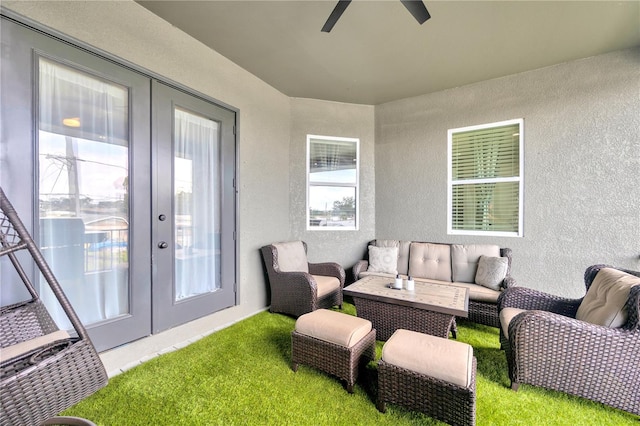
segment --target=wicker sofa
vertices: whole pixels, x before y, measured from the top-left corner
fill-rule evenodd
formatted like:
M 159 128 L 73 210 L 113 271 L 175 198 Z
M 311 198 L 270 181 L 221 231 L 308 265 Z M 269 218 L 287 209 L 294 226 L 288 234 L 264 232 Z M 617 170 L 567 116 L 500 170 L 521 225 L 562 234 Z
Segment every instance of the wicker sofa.
M 357 280 L 369 275 L 377 275 L 393 278 L 397 272 L 402 277 L 412 276 L 416 282 L 426 282 L 449 283 L 453 285 L 463 286 L 469 288 L 469 320 L 494 327 L 500 327 L 497 305 L 498 298 L 504 289 L 516 286 L 516 282 L 511 276 L 512 250 L 495 245 L 453 244 L 395 240 L 374 240 L 369 242 L 367 251 L 363 260 L 358 261 L 353 268 L 353 278 Z M 485 262 L 502 261 L 506 266 L 502 276 L 493 276 L 493 282 L 482 281 L 484 285 L 478 284 L 478 273 L 479 265 L 483 266 Z M 382 252 L 377 248 L 397 248 L 397 264 L 393 262 L 381 268 L 379 256 L 385 256 L 390 252 Z
M 512 387 L 516 391 L 521 382 L 576 395 L 640 415 L 640 272 L 594 264 L 585 270 L 584 279 L 587 292 L 584 297 L 577 299 L 563 298 L 528 288 L 509 288 L 499 297 L 499 308 L 502 322 L 501 333 L 501 344 L 506 353 Z

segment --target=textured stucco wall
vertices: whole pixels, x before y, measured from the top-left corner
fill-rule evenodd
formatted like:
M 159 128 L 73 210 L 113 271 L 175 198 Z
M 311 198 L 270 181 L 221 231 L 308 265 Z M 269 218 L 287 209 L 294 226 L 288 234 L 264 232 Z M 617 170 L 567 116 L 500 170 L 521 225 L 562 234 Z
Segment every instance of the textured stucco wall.
M 236 320 L 264 308 L 268 304 L 267 293 L 259 247 L 289 234 L 289 195 L 286 190 L 289 184 L 289 151 L 290 99 L 264 82 L 156 16 L 133 1 L 102 2 L 88 1 L 37 2 L 3 1 L 2 6 L 32 20 L 143 68 L 239 109 L 239 189 L 239 272 L 238 281 L 240 305 L 214 315 L 213 322 L 222 323 Z
M 519 284 L 571 297 L 584 295 L 582 276 L 586 267 L 596 263 L 606 263 L 640 270 L 640 49 L 616 52 L 432 94 L 376 106 L 376 237 L 446 242 L 477 243 L 494 243 L 514 249 L 513 273 Z M 494 122 L 524 117 L 524 238 L 500 238 L 447 235 L 447 129 Z
M 291 102 L 290 169 L 290 221 L 292 238 L 305 240 L 308 244 L 309 260 L 313 262 L 336 261 L 349 270 L 357 260 L 361 259 L 365 248 L 365 242 L 375 237 L 374 114 L 374 106 L 339 103 L 308 99 L 293 98 Z M 306 231 L 306 134 L 341 137 L 360 138 L 360 158 L 359 231 Z

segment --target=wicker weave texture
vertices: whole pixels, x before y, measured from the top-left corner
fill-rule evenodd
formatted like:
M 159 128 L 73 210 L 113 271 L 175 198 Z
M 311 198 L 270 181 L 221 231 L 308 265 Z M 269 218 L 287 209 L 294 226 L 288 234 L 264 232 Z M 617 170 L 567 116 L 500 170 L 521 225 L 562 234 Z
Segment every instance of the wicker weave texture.
M 405 329 L 445 338 L 449 338 L 449 333 L 456 330 L 455 316 L 447 314 L 406 306 L 383 302 L 357 297 L 353 297 L 358 317 L 360 317 L 371 321 L 373 326 L 377 331 L 377 336 L 378 340 L 387 341 L 397 329 Z
M 44 258 L 11 204 L 0 187 L 0 255 L 7 255 L 16 272 L 32 298 L 24 302 L 0 308 L 1 347 L 5 348 L 58 330 L 42 302 L 22 264 L 24 257 L 15 256 L 17 251 L 25 249 L 29 252 L 31 262 L 43 277 L 71 322 L 73 330 L 77 336 L 45 344 L 7 360 L 3 360 L 0 366 L 0 426 L 19 425 L 38 425 L 80 401 L 107 384 L 107 374 L 89 336 Z
M 397 404 L 409 409 L 422 412 L 432 417 L 453 425 L 474 425 L 476 420 L 476 359 L 474 356 L 473 360 L 471 382 L 468 387 L 463 387 L 390 364 L 382 360 L 378 361 L 378 389 L 377 406 L 380 411 L 386 412 L 386 403 Z
M 21 303 L 0 308 L 0 347 L 6 347 L 36 338 L 53 332 L 59 329 L 48 313 L 41 300 L 33 300 L 23 303 Z
M 376 330 L 372 329 L 369 333 L 353 346 L 349 348 L 325 341 L 293 331 L 292 336 L 292 369 L 297 372 L 298 364 L 302 364 L 310 366 L 337 377 L 345 382 L 347 390 L 351 393 L 358 376 L 360 367 L 369 361 L 375 359 L 375 352 Z
M 499 308 L 514 307 L 529 310 L 514 317 L 509 325 L 509 340 L 501 333 L 501 344 L 506 354 L 512 386 L 516 390 L 520 382 L 565 392 L 609 405 L 635 414 L 640 415 L 640 332 L 638 314 L 640 307 L 640 285 L 631 288 L 626 306 L 628 314 L 627 322 L 620 328 L 603 327 L 575 319 L 575 313 L 582 299 L 565 299 L 529 289 L 519 288 L 509 289 L 499 300 Z M 597 271 L 605 265 L 595 265 L 587 269 L 585 276 L 585 287 L 589 288 Z M 640 272 L 624 270 L 639 277 Z
M 342 291 L 345 280 L 345 270 L 338 264 L 333 262 L 319 263 L 308 263 L 309 273 L 301 272 L 281 272 L 278 263 L 278 254 L 276 248 L 272 245 L 261 247 L 261 251 L 268 276 L 271 293 L 270 311 L 288 314 L 296 317 L 321 308 L 330 308 L 334 306 L 342 307 L 343 301 Z M 317 294 L 317 284 L 311 275 L 319 275 L 336 277 L 340 283 L 339 289 L 320 298 Z M 304 247 L 306 252 L 308 246 L 303 242 Z
M 100 360 L 91 343 L 84 340 L 78 340 L 65 349 L 51 356 L 46 357 L 16 374 L 3 378 L 0 386 L 3 390 L 0 394 L 1 417 L 0 422 L 1 426 L 20 425 L 37 425 L 56 414 L 75 404 L 106 385 L 107 378 Z

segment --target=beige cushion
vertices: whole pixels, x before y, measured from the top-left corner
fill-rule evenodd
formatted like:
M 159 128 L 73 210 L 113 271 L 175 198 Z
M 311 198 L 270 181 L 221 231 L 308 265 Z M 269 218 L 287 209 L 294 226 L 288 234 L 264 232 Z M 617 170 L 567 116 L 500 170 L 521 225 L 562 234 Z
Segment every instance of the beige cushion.
M 497 300 L 501 293 L 501 291 L 494 290 L 477 284 L 459 282 L 449 283 L 456 286 L 463 287 L 468 289 L 469 300 L 480 302 L 497 303 Z
M 64 340 L 70 338 L 69 334 L 63 330 L 58 330 L 58 331 L 32 339 L 0 349 L 0 362 L 1 362 L 18 357 L 40 347 L 54 342 L 60 340 Z
M 368 272 L 378 272 L 397 275 L 398 255 L 398 247 L 380 247 L 368 245 L 369 255 L 369 259 Z
M 336 290 L 340 287 L 340 282 L 338 278 L 330 276 L 312 275 L 316 282 L 317 286 L 317 296 L 322 297 Z
M 576 319 L 598 325 L 614 328 L 621 327 L 627 320 L 628 315 L 625 305 L 628 299 L 630 290 L 633 286 L 640 285 L 640 278 L 612 268 L 603 268 L 598 272 L 577 311 L 576 315 Z
M 508 269 L 508 258 L 504 257 L 489 257 L 483 255 L 479 257 L 477 272 L 475 278 L 475 282 L 483 286 L 497 291 L 501 289 L 501 284 L 506 276 Z
M 285 242 L 272 244 L 276 248 L 277 256 L 277 262 L 281 272 L 309 272 L 308 267 L 308 263 L 306 253 L 302 241 L 295 241 L 291 242 Z
M 470 244 L 466 245 L 454 244 L 451 247 L 452 269 L 452 281 L 459 282 L 476 283 L 475 279 L 480 256 L 500 257 L 500 249 L 498 245 L 478 245 Z
M 375 240 L 374 245 L 378 247 L 398 247 L 397 273 L 404 275 L 408 274 L 409 263 L 410 247 L 411 241 L 389 240 Z
M 439 280 L 451 282 L 451 263 L 450 246 L 446 244 L 420 243 L 411 243 L 410 250 L 409 271 L 409 275 L 415 278 L 422 278 Z
M 527 310 L 510 307 L 501 309 L 499 317 L 503 334 L 507 339 L 509 337 L 508 332 L 508 327 L 512 319 L 517 315 Z
M 407 330 L 397 329 L 384 345 L 382 351 L 382 360 L 393 365 L 464 387 L 468 387 L 471 382 L 473 355 L 473 348 L 468 344 Z
M 300 316 L 295 323 L 295 330 L 299 333 L 339 345 L 345 347 L 352 347 L 364 337 L 372 330 L 372 326 L 371 322 L 365 319 L 342 313 L 324 309 L 317 310 Z

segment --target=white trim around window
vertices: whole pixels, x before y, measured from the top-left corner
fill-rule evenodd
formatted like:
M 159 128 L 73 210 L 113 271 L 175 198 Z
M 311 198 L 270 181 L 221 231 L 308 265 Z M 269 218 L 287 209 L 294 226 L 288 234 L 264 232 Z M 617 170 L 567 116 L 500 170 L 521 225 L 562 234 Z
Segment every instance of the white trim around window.
M 524 139 L 524 119 L 516 119 L 505 121 L 448 130 L 447 231 L 450 235 L 473 235 L 519 237 L 523 237 L 523 213 L 524 159 L 523 143 Z
M 315 231 L 334 230 L 359 230 L 359 139 L 353 138 L 312 135 L 307 135 L 306 175 L 307 179 L 306 214 L 306 229 Z

